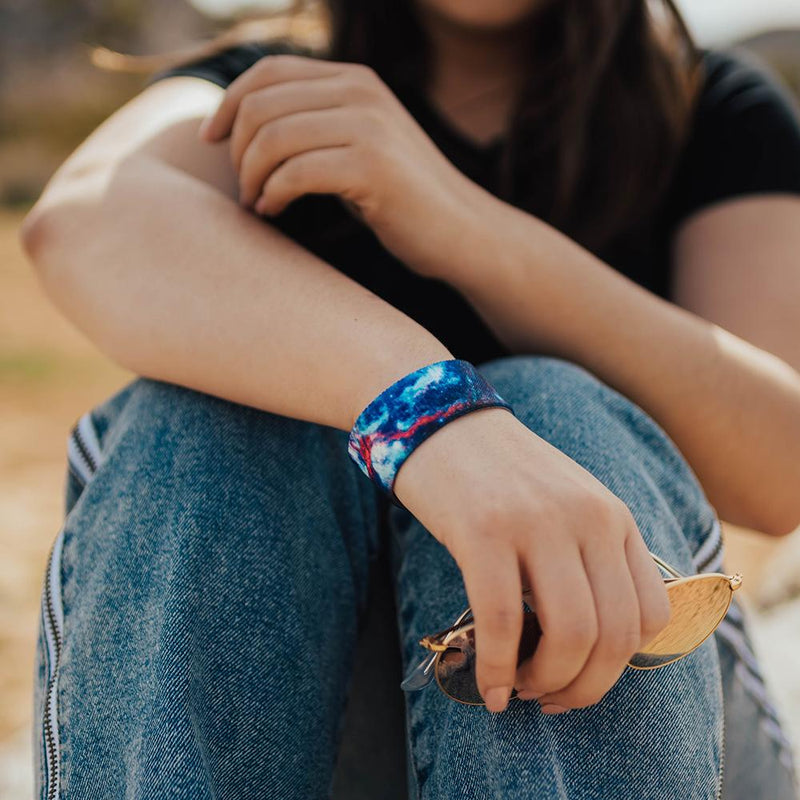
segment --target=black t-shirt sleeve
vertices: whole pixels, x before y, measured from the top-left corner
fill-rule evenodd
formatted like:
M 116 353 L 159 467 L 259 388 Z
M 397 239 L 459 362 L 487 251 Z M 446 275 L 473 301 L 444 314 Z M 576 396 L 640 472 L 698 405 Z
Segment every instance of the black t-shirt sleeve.
M 676 224 L 700 209 L 725 199 L 743 195 L 774 192 L 800 194 L 800 113 L 793 97 L 776 76 L 752 57 L 735 51 L 708 51 L 705 55 L 706 78 L 696 109 L 691 133 L 677 169 L 672 200 L 672 223 Z
M 190 61 L 160 70 L 150 76 L 145 83 L 146 87 L 163 78 L 183 75 L 203 78 L 225 88 L 237 77 L 255 64 L 258 60 L 267 55 L 282 53 L 308 55 L 308 51 L 293 43 L 283 40 L 276 40 L 268 42 L 249 42 L 230 46 L 212 55 L 196 58 Z

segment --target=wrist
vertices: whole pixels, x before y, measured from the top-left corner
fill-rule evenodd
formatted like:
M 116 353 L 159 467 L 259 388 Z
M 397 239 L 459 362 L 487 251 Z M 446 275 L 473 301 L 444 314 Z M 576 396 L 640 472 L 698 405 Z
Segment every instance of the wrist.
M 348 453 L 361 470 L 389 496 L 396 505 L 401 505 L 393 490 L 395 479 L 400 468 L 419 445 L 452 421 L 481 409 L 501 407 L 513 414 L 513 409 L 471 363 L 461 359 L 449 358 L 419 368 L 402 377 L 384 390 L 367 405 L 355 421 L 348 440 Z
M 350 416 L 348 430 L 352 430 L 358 417 L 373 400 L 390 386 L 406 375 L 426 365 L 455 357 L 441 342 L 432 336 L 428 339 L 408 341 L 390 350 L 381 350 L 373 361 L 360 376 L 353 389 L 350 400 Z
M 497 248 L 497 238 L 491 236 L 491 228 L 485 227 L 485 218 L 495 197 L 455 169 L 456 174 L 439 193 L 418 206 L 419 224 L 425 231 L 423 235 L 417 233 L 413 243 L 406 242 L 400 255 L 405 264 L 416 273 L 426 277 L 444 281 L 454 285 L 481 262 L 473 249 L 477 246 L 484 250 L 493 243 Z
M 416 513 L 425 499 L 433 494 L 435 499 L 443 488 L 451 485 L 456 469 L 461 470 L 465 465 L 467 459 L 474 459 L 476 452 L 480 453 L 480 469 L 485 469 L 485 458 L 489 440 L 508 430 L 502 426 L 523 424 L 503 407 L 487 407 L 462 416 L 443 427 L 438 432 L 421 443 L 407 458 L 397 472 L 393 489 L 396 496 L 406 506 L 413 504 Z

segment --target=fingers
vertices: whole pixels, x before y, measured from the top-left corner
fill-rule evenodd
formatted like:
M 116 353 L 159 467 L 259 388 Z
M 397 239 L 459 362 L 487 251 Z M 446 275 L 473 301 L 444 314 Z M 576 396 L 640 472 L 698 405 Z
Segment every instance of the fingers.
M 257 213 L 278 214 L 291 202 L 304 194 L 311 193 L 338 194 L 351 182 L 348 178 L 349 173 L 353 171 L 352 160 L 347 156 L 348 146 L 340 146 L 307 151 L 289 159 L 278 166 L 267 181 L 255 206 Z
M 600 541 L 584 554 L 584 562 L 594 597 L 598 626 L 597 640 L 580 674 L 564 688 L 538 698 L 543 711 L 554 713 L 567 709 L 583 707 L 598 703 L 619 678 L 632 654 L 638 649 L 641 636 L 639 598 L 628 564 L 624 548 L 625 535 L 613 530 L 607 539 L 614 535 L 618 542 Z
M 329 109 L 302 112 L 278 119 L 261 127 L 245 151 L 239 169 L 239 202 L 247 206 L 252 205 L 259 196 L 274 169 L 285 160 L 310 150 L 350 144 L 353 137 L 353 117 L 340 109 Z
M 230 158 L 239 178 L 239 203 L 246 207 L 252 206 L 259 196 L 273 171 L 287 160 L 314 149 L 333 148 L 361 141 L 384 142 L 386 100 L 394 97 L 372 69 L 363 64 L 341 63 L 299 56 L 273 55 L 262 59 L 231 83 L 217 110 L 200 126 L 199 135 L 208 142 L 230 135 Z M 375 148 L 368 148 L 360 154 L 371 164 Z M 318 186 L 310 186 L 305 192 L 328 193 Z M 357 193 L 358 189 L 345 184 L 343 192 Z M 260 212 L 270 203 L 265 200 Z
M 419 461 L 426 484 L 436 488 L 430 527 L 460 565 L 476 622 L 476 682 L 489 710 L 505 708 L 508 686 L 538 694 L 542 710 L 548 713 L 594 705 L 614 686 L 641 642 L 664 622 L 663 585 L 652 568 L 651 560 L 629 508 L 594 477 L 559 451 L 526 434 L 514 440 L 516 422 L 506 430 L 487 425 L 484 439 L 478 414 L 472 416 L 479 436 L 455 436 L 432 445 L 432 462 Z M 522 623 L 522 583 L 531 586 L 539 626 L 531 628 L 527 644 L 539 639 L 535 655 L 517 669 Z M 495 707 L 490 689 L 504 687 L 500 702 Z M 461 481 L 453 479 L 453 465 L 459 466 Z M 443 503 L 447 512 L 438 518 L 434 514 Z
M 274 121 L 301 112 L 341 107 L 343 98 L 339 90 L 340 82 L 328 77 L 318 79 L 288 82 L 265 87 L 249 93 L 242 100 L 230 130 L 230 149 L 231 159 L 235 169 L 239 169 L 244 152 L 261 127 Z
M 639 600 L 641 624 L 639 650 L 652 641 L 669 622 L 671 609 L 664 581 L 638 530 L 631 533 L 626 540 L 626 555 Z
M 542 548 L 528 549 L 521 555 L 532 586 L 536 611 L 542 631 L 542 636 L 533 656 L 520 665 L 516 673 L 514 686 L 519 690 L 524 690 L 528 699 L 564 688 L 579 675 L 592 650 L 597 637 L 598 626 L 593 594 L 578 547 L 574 546 L 545 556 Z
M 336 75 L 343 67 L 335 62 L 301 56 L 276 54 L 265 56 L 231 82 L 220 104 L 214 113 L 203 125 L 202 134 L 206 140 L 213 141 L 229 134 L 241 103 L 248 94 L 259 89 L 279 83 Z
M 477 537 L 468 550 L 459 554 L 459 561 L 475 624 L 476 652 L 476 677 L 478 688 L 489 710 L 496 712 L 505 709 L 514 682 L 522 624 L 521 582 L 516 551 L 506 544 Z

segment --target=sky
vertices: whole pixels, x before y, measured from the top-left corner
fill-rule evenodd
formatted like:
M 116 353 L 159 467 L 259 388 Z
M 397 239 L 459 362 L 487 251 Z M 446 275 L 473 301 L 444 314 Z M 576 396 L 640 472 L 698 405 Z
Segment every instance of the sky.
M 683 12 L 692 31 L 702 44 L 725 43 L 750 34 L 773 28 L 800 27 L 800 0 L 676 0 Z M 224 16 L 236 10 L 253 10 L 286 6 L 285 0 L 189 0 L 192 4 L 207 14 Z
M 676 0 L 695 36 L 704 44 L 723 43 L 748 35 L 775 28 L 800 28 L 800 0 Z

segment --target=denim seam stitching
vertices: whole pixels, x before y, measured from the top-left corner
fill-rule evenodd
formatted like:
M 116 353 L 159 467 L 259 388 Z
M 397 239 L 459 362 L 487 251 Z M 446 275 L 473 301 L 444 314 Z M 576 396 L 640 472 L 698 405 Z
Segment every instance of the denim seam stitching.
M 413 782 L 414 800 L 421 800 L 421 788 L 419 776 L 419 771 L 416 758 L 414 752 L 413 743 L 410 729 L 408 712 L 407 712 L 405 725 L 407 746 L 409 762 L 411 767 L 411 777 L 413 777 Z

